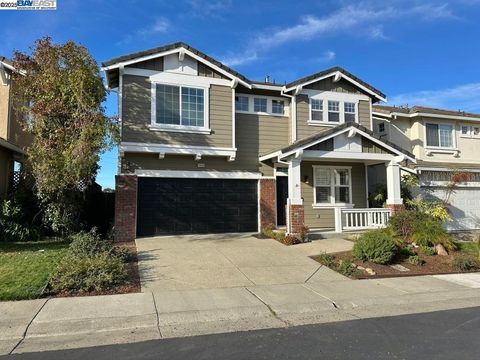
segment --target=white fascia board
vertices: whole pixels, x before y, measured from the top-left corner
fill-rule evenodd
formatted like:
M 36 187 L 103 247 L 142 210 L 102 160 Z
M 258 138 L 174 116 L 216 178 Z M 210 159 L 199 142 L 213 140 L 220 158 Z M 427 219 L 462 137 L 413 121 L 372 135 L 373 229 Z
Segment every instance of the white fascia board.
M 460 168 L 455 167 L 455 163 L 452 163 L 452 168 L 447 168 L 427 167 L 423 167 L 421 166 L 414 168 L 418 171 L 431 171 L 450 172 L 459 170 L 463 171 L 474 172 L 480 172 L 480 169 L 469 169 L 468 167 L 464 167 Z
M 387 154 L 367 153 L 344 151 L 327 151 L 309 150 L 305 150 L 303 153 L 302 159 L 316 159 L 320 158 L 325 159 L 332 159 L 355 160 L 371 160 L 386 161 L 390 161 L 394 160 L 395 155 Z
M 391 112 L 390 114 L 386 114 L 381 112 L 372 111 L 372 115 L 374 116 L 378 116 L 391 118 L 392 116 Z
M 265 155 L 259 157 L 259 161 L 263 161 L 268 160 L 272 158 L 276 157 L 282 154 L 282 152 L 280 151 L 275 151 L 275 152 Z
M 131 64 L 145 61 L 164 56 L 181 52 L 208 66 L 222 74 L 231 79 L 236 79 L 240 83 L 251 90 L 252 86 L 250 84 L 235 76 L 226 71 L 205 59 L 184 48 L 185 47 L 179 47 L 171 50 L 134 59 L 122 62 L 101 68 L 101 70 L 106 71 L 118 68 L 122 65 L 127 66 Z
M 234 157 L 237 149 L 235 148 L 224 148 L 200 146 L 171 145 L 165 145 L 142 143 L 122 142 L 119 146 L 119 152 L 152 153 L 175 154 L 200 155 L 225 156 Z
M 3 67 L 8 69 L 12 71 L 16 71 L 16 69 L 12 66 L 2 61 L 0 61 L 0 67 Z
M 186 178 L 193 179 L 191 178 L 214 179 L 258 179 L 262 178 L 262 174 L 257 172 L 237 171 L 228 172 L 214 171 L 193 171 L 171 170 L 135 170 L 135 174 L 140 177 L 151 177 L 174 178 Z
M 340 76 L 366 92 L 372 95 L 381 101 L 387 102 L 385 101 L 387 101 L 386 97 L 381 96 L 375 92 L 362 85 L 356 81 L 347 76 L 342 73 L 336 71 L 326 75 L 316 78 L 313 79 L 296 86 L 288 88 L 285 89 L 285 93 L 292 90 L 299 86 L 303 87 L 308 85 L 325 79 L 334 76 L 338 76 L 339 73 L 341 75 Z
M 373 112 L 374 115 L 382 116 L 387 117 L 392 117 L 394 116 L 410 118 L 419 117 L 425 117 L 443 119 L 451 119 L 456 120 L 473 121 L 480 122 L 480 116 L 478 117 L 461 116 L 453 115 L 440 114 L 428 113 L 417 113 L 407 114 L 399 112 L 393 112 L 388 115 L 388 114 L 379 113 L 377 112 Z
M 375 143 L 389 150 L 395 154 L 403 156 L 407 159 L 416 164 L 415 158 L 410 157 L 398 150 L 379 140 L 365 132 L 357 128 L 351 126 L 341 130 L 340 130 L 328 136 L 323 137 L 301 146 L 302 149 L 305 149 L 318 143 L 322 142 L 354 129 L 356 133 L 360 135 L 365 137 Z M 286 153 L 279 155 L 279 159 L 287 157 L 297 152 L 298 150 L 297 148 Z M 359 153 L 362 154 L 367 154 L 365 153 Z
M 251 88 L 254 89 L 259 89 L 272 90 L 282 92 L 282 86 L 269 84 L 258 84 L 252 83 Z M 283 95 L 282 93 L 281 95 Z

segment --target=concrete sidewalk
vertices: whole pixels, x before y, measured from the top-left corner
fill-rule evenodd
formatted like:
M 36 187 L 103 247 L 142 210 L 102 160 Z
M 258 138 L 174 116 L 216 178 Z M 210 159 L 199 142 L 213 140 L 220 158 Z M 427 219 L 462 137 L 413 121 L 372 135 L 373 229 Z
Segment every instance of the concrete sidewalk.
M 183 290 L 155 290 L 144 293 L 106 296 L 44 299 L 38 300 L 0 303 L 0 354 L 84 347 L 155 339 L 268 328 L 278 328 L 315 323 L 321 323 L 354 319 L 408 314 L 467 307 L 480 306 L 480 290 L 476 285 L 480 280 L 480 273 L 468 274 L 468 281 L 462 282 L 458 276 L 452 278 L 430 276 L 358 281 L 335 277 L 329 280 L 330 270 L 322 266 L 315 276 L 301 283 L 291 284 L 256 285 L 222 288 Z

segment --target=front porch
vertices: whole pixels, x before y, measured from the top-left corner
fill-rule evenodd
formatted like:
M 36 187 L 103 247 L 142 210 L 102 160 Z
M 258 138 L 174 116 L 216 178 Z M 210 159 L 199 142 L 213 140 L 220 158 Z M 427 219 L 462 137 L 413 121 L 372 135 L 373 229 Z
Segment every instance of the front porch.
M 392 213 L 403 206 L 400 189 L 400 162 L 414 159 L 383 141 L 375 138 L 366 129 L 351 125 L 343 126 L 309 137 L 275 153 L 271 157 L 260 159 L 266 163 L 271 162 L 272 166 L 284 166 L 288 168 L 288 186 L 286 190 L 286 233 L 299 233 L 305 225 L 312 230 L 330 229 L 337 233 L 348 231 L 357 231 L 382 227 L 386 226 Z M 369 167 L 384 165 L 387 191 L 387 199 L 385 208 L 370 208 L 368 199 L 369 193 Z M 261 195 L 264 188 L 261 180 L 260 185 Z M 261 217 L 262 226 L 265 223 Z M 282 197 L 276 196 L 277 201 Z

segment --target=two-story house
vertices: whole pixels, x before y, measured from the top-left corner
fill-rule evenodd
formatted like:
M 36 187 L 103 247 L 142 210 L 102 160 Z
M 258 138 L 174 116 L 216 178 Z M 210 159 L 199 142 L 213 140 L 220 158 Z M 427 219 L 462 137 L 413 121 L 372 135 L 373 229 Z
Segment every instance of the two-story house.
M 12 63 L 4 57 L 0 56 L 0 196 L 7 192 L 15 166 L 19 167 L 24 160 L 25 152 L 26 147 L 31 143 L 31 136 L 23 131 L 22 123 L 24 114 L 21 114 L 15 107 L 12 91 L 13 82 L 12 81 L 12 74 L 15 70 Z
M 103 63 L 109 89 L 117 90 L 119 115 L 121 123 L 121 142 L 119 146 L 119 170 L 116 179 L 116 238 L 120 241 L 128 241 L 140 236 L 167 234 L 257 231 L 266 226 L 286 226 L 288 232 L 296 234 L 304 224 L 313 229 L 345 229 L 383 223 L 389 215 L 390 209 L 368 209 L 368 167 L 380 164 L 385 167 L 388 191 L 387 205 L 392 208 L 401 207 L 399 164 L 415 162 L 414 155 L 391 142 L 381 138 L 372 131 L 372 104 L 386 100 L 382 92 L 343 69 L 336 66 L 286 84 L 253 81 L 185 43 L 176 43 L 119 57 Z
M 418 162 L 410 166 L 419 177 L 420 192 L 424 197 L 433 199 L 444 200 L 446 195 L 444 188 L 455 172 L 467 172 L 471 175 L 469 181 L 458 184 L 458 187 L 448 200 L 450 204 L 450 211 L 453 219 L 445 224 L 449 230 L 467 230 L 480 228 L 480 114 L 476 114 L 417 106 L 409 108 L 405 107 L 380 106 L 374 105 L 373 110 L 373 118 L 374 130 L 384 139 L 391 141 L 414 154 Z

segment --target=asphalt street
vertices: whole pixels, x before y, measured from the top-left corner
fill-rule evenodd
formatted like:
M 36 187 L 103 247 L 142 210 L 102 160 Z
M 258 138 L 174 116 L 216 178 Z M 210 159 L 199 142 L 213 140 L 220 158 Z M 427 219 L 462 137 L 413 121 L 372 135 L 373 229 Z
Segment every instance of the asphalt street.
M 480 355 L 480 307 L 393 317 L 376 318 L 325 324 L 301 326 L 282 329 L 276 329 L 158 340 L 138 343 L 49 352 L 29 353 L 0 357 L 0 359 L 35 359 L 50 360 L 81 359 L 111 360 L 138 359 L 142 360 L 155 359 L 327 359 L 478 359 Z

